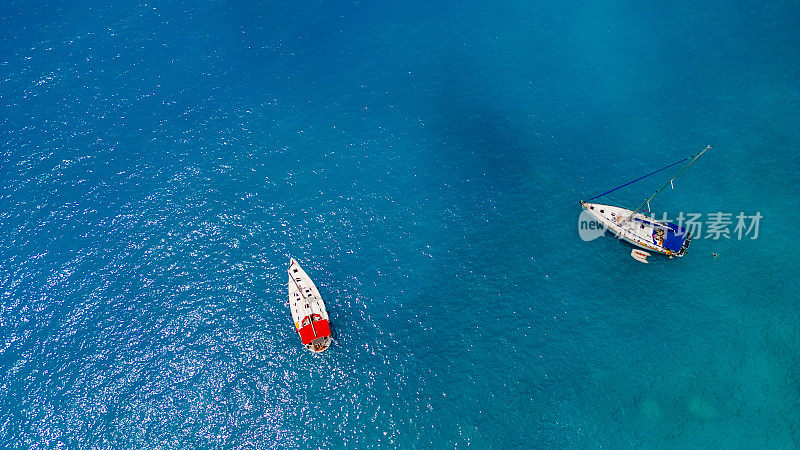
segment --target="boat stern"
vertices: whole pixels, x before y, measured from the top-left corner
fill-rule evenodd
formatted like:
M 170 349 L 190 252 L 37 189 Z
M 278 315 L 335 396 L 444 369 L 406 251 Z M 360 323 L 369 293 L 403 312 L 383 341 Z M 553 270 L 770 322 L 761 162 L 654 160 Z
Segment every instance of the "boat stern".
M 672 223 L 665 223 L 666 228 L 665 232 L 662 236 L 663 242 L 660 242 L 661 246 L 668 251 L 667 255 L 671 256 L 682 257 L 686 252 L 691 242 L 692 237 L 690 233 L 684 228 Z
M 314 340 L 308 344 L 306 344 L 306 348 L 310 351 L 314 353 L 320 353 L 326 350 L 331 346 L 332 340 L 330 336 L 324 336 L 326 337 L 321 337 Z
M 301 324 L 301 328 L 297 330 L 303 344 L 308 350 L 317 353 L 325 350 L 332 344 L 332 335 L 329 323 L 327 319 L 313 317 L 319 315 L 310 315 L 305 318 Z
M 678 257 L 682 257 L 685 254 L 689 247 L 692 239 L 692 234 L 687 232 L 687 236 L 681 248 L 677 254 Z

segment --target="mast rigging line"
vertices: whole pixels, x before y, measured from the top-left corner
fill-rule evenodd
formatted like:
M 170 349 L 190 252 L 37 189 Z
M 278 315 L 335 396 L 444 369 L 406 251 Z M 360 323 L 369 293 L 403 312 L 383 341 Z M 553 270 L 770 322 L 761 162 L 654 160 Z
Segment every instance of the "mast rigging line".
M 641 204 L 635 209 L 634 209 L 629 218 L 633 216 L 634 212 L 635 212 L 642 208 L 645 204 L 648 206 L 648 210 L 650 209 L 649 202 L 655 198 L 658 193 L 669 185 L 674 188 L 673 181 L 681 175 L 685 171 L 698 159 L 705 153 L 712 148 L 709 144 L 704 150 L 697 154 L 689 157 L 693 159 L 682 169 L 677 173 L 668 181 L 657 190 L 656 190 L 654 194 L 648 198 Z
M 604 196 L 610 193 L 636 182 L 655 174 L 674 166 L 683 162 L 693 157 L 693 155 L 671 164 L 648 174 L 629 182 L 608 191 L 596 196 L 589 199 L 586 201 L 591 201 Z

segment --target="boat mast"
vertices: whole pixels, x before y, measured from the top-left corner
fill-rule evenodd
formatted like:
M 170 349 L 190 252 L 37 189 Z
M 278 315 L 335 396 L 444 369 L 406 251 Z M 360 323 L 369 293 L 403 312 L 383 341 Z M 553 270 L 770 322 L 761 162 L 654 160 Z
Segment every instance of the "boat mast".
M 712 148 L 709 144 L 705 149 L 698 154 L 694 156 L 690 162 L 682 169 L 677 173 L 662 186 L 651 196 L 645 200 L 636 208 L 632 212 L 628 218 L 629 221 L 632 218 L 634 214 L 638 212 L 643 206 L 647 205 L 649 210 L 649 204 L 652 199 L 656 197 L 656 195 L 668 185 L 672 186 L 674 190 L 673 181 L 679 176 L 686 170 L 698 159 L 705 153 Z

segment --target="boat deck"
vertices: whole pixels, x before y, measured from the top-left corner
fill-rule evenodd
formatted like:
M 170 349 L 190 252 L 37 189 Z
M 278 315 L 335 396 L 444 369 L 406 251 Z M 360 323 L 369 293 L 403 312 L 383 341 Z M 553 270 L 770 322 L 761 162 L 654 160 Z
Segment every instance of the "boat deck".
M 310 350 L 316 352 L 325 350 L 331 343 L 331 334 L 329 320 L 324 302 L 316 286 L 307 274 L 293 258 L 288 271 L 289 277 L 288 289 L 289 293 L 289 304 L 296 331 L 300 336 L 302 343 Z
M 617 237 L 637 246 L 670 256 L 683 256 L 691 238 L 684 228 L 674 224 L 661 222 L 640 213 L 616 206 L 583 202 L 582 206 L 595 218 Z

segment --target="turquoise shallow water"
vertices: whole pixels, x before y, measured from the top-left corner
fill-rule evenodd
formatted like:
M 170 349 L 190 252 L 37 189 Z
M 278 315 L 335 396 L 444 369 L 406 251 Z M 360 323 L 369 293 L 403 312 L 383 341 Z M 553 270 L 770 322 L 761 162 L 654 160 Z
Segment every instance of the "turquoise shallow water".
M 322 2 L 45 2 L 38 5 L 12 1 L 0 8 L 0 409 L 0 447 L 505 448 L 797 448 L 800 444 L 800 312 L 796 262 L 800 156 L 800 13 L 795 2 L 742 5 L 731 2 L 642 3 L 408 2 L 330 4 Z M 629 257 L 629 247 L 609 237 L 585 243 L 577 234 L 578 201 L 698 151 L 709 143 L 715 148 L 652 204 L 657 211 L 763 215 L 757 239 L 695 239 L 685 259 L 638 264 Z M 283 301 L 289 255 L 304 264 L 326 298 L 337 342 L 322 356 L 302 350 Z M 665 180 L 654 177 L 611 195 L 611 199 L 631 207 Z

